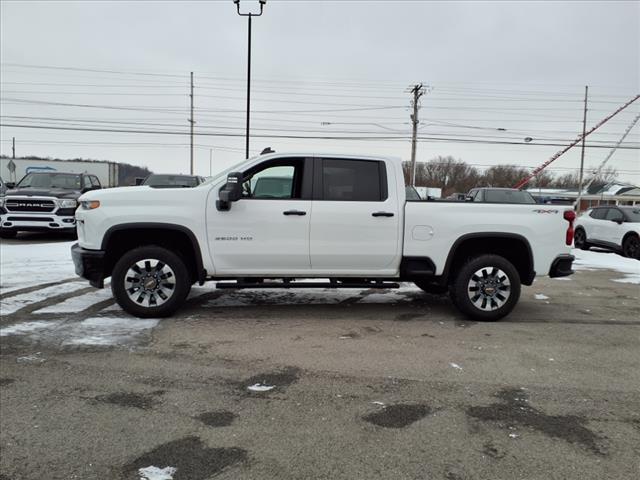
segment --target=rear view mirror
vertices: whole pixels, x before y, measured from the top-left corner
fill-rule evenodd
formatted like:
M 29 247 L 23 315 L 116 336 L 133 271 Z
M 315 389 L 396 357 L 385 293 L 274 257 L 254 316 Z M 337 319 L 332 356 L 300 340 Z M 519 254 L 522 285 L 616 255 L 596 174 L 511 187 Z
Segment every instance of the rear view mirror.
M 216 206 L 219 211 L 226 211 L 230 209 L 232 203 L 240 199 L 242 195 L 242 179 L 243 177 L 242 172 L 233 172 L 228 174 L 226 185 L 221 188 L 219 192 L 219 199 L 216 203 Z

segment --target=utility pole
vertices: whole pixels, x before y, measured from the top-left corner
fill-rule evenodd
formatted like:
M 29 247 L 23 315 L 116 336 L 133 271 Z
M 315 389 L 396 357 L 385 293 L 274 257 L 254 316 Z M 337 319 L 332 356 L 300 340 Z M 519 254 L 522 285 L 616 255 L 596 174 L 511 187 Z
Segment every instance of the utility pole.
M 15 137 L 12 137 L 12 158 L 15 159 Z
M 411 167 L 410 184 L 415 187 L 416 167 L 416 156 L 417 134 L 417 127 L 419 122 L 418 118 L 419 102 L 420 97 L 425 94 L 424 87 L 421 83 L 416 85 L 409 91 L 412 95 L 412 102 L 413 112 L 410 116 L 412 124 L 412 133 L 411 156 Z
M 193 75 L 192 71 L 190 74 L 190 130 L 190 174 L 193 175 L 194 173 L 194 110 L 194 92 Z
M 209 172 L 209 176 L 212 176 L 212 149 L 210 149 L 209 162 L 209 167 L 210 165 Z
M 576 211 L 579 214 L 581 210 L 581 202 L 583 182 L 584 157 L 585 151 L 586 125 L 587 113 L 588 91 L 588 86 L 585 86 L 584 108 L 583 117 L 583 129 L 582 138 L 581 155 L 578 190 Z

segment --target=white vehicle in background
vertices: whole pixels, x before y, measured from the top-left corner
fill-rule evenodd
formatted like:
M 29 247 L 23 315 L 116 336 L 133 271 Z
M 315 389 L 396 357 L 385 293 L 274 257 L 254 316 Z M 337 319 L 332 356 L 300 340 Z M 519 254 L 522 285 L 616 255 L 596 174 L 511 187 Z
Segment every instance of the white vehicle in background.
M 574 244 L 576 248 L 586 250 L 593 246 L 602 247 L 622 253 L 627 257 L 640 259 L 640 206 L 616 206 L 612 205 L 593 208 L 588 210 L 576 220 Z
M 215 279 L 219 288 L 398 288 L 400 281 L 411 281 L 428 293 L 449 293 L 455 305 L 467 316 L 481 320 L 496 320 L 508 314 L 519 300 L 521 284 L 531 285 L 536 274 L 554 277 L 571 275 L 574 212 L 565 208 L 524 204 L 496 204 L 414 200 L 407 199 L 401 160 L 383 157 L 270 153 L 250 159 L 194 188 L 171 188 L 127 187 L 84 193 L 76 214 L 79 242 L 71 248 L 77 273 L 102 289 L 106 277 L 111 277 L 112 292 L 123 309 L 139 317 L 167 316 L 179 309 L 193 284 Z

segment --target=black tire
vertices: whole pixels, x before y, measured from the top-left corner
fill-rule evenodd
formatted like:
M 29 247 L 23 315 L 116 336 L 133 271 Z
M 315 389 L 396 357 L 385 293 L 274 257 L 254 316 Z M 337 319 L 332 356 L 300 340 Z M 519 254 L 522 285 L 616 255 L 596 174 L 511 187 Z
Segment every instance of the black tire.
M 640 259 L 640 237 L 637 235 L 631 234 L 624 240 L 623 245 L 623 252 L 624 256 L 629 258 Z
M 450 287 L 450 295 L 453 302 L 462 313 L 475 320 L 482 321 L 496 321 L 508 315 L 516 305 L 520 296 L 521 284 L 519 273 L 513 265 L 503 257 L 491 254 L 484 254 L 470 259 L 455 272 L 453 282 Z
M 581 228 L 577 228 L 574 234 L 574 247 L 583 250 L 589 250 L 590 246 L 587 241 L 586 232 Z
M 448 286 L 444 285 L 441 285 L 424 280 L 418 280 L 413 283 L 425 292 L 429 294 L 436 295 L 445 295 L 448 291 Z
M 114 296 L 121 307 L 127 312 L 139 318 L 154 318 L 170 316 L 181 306 L 190 291 L 192 282 L 191 277 L 184 261 L 180 256 L 165 248 L 153 245 L 136 248 L 124 254 L 115 265 L 112 272 L 111 287 Z
M 16 237 L 18 232 L 17 230 L 11 230 L 3 229 L 1 230 L 0 231 L 0 238 L 5 239 L 11 239 Z

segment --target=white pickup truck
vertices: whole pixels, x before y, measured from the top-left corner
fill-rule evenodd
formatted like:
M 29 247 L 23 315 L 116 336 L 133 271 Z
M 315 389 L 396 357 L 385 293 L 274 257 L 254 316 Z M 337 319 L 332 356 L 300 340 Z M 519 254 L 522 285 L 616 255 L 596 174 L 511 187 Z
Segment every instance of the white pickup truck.
M 146 186 L 108 189 L 83 194 L 76 214 L 79 242 L 71 248 L 77 273 L 102 289 L 105 278 L 110 277 L 113 294 L 123 310 L 140 317 L 170 316 L 183 303 L 193 284 L 215 279 L 219 288 L 395 288 L 399 282 L 413 282 L 428 293 L 449 293 L 453 302 L 467 316 L 481 320 L 496 320 L 510 313 L 519 299 L 521 284 L 531 285 L 537 273 L 554 277 L 571 275 L 573 258 L 569 253 L 573 237 L 574 211 L 546 205 L 407 200 L 401 160 L 383 157 L 273 153 L 251 158 L 192 189 L 156 189 Z

